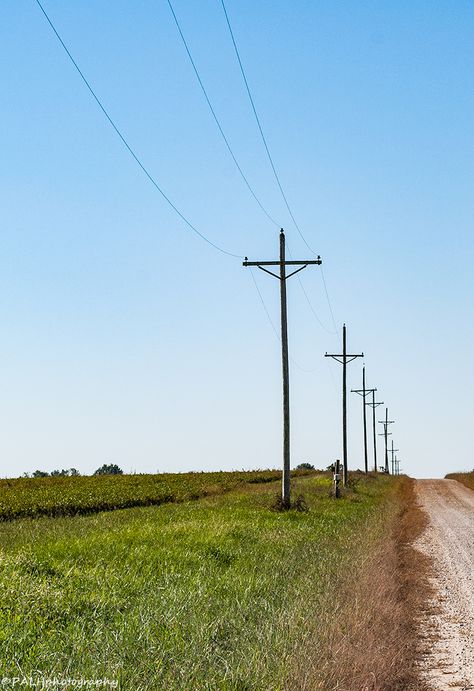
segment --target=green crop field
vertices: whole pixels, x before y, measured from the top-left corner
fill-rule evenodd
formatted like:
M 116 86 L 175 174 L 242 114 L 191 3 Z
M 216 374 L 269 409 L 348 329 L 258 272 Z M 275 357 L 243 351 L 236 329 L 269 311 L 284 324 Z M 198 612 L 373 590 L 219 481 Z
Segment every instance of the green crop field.
M 212 494 L 224 493 L 243 483 L 261 483 L 273 481 L 281 477 L 281 472 L 273 470 L 257 471 L 193 473 L 146 475 L 126 475 L 104 476 L 27 478 L 0 480 L 0 520 L 6 520 L 22 517 L 74 515 L 121 508 L 155 505 L 170 502 L 180 502 Z M 307 474 L 308 471 L 296 471 L 296 476 Z
M 330 475 L 311 475 L 294 480 L 294 492 L 304 494 L 310 511 L 273 512 L 270 508 L 279 489 L 279 481 L 242 484 L 242 473 L 222 481 L 231 492 L 210 494 L 197 500 L 66 517 L 23 518 L 1 523 L 0 676 L 26 675 L 80 679 L 107 678 L 117 683 L 118 688 L 136 691 L 155 689 L 289 689 L 296 660 L 317 654 L 319 640 L 331 619 L 338 580 L 349 568 L 352 575 L 364 558 L 364 545 L 379 531 L 394 510 L 397 479 L 382 476 L 365 478 L 342 500 L 329 498 Z M 187 485 L 190 476 L 176 476 L 176 486 L 168 476 L 169 486 L 183 500 L 204 487 L 214 487 L 218 474 L 201 474 L 201 483 Z M 118 478 L 99 478 L 104 495 L 116 487 Z M 139 475 L 128 481 L 141 482 Z

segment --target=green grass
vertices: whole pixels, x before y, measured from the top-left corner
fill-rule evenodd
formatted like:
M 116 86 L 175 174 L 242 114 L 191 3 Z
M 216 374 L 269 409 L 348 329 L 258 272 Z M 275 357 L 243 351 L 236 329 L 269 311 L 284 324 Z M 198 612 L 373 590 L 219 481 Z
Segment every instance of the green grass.
M 452 479 L 456 480 L 474 491 L 474 470 L 469 472 L 457 473 L 451 473 L 445 476 L 448 479 Z
M 119 681 L 119 688 L 136 691 L 155 689 L 280 689 L 288 685 L 288 671 L 295 656 L 305 654 L 305 638 L 330 613 L 339 575 L 354 566 L 354 554 L 363 559 L 362 546 L 370 525 L 383 529 L 384 513 L 390 510 L 397 480 L 385 477 L 363 479 L 349 496 L 336 502 L 328 496 L 330 477 L 312 476 L 295 480 L 295 493 L 303 492 L 311 511 L 276 513 L 269 508 L 279 487 L 279 482 L 242 487 L 228 494 L 211 496 L 195 501 L 65 518 L 23 519 L 0 525 L 1 564 L 0 581 L 0 677 L 34 673 L 62 677 L 110 678 Z
M 20 517 L 53 516 L 65 516 L 139 506 L 157 505 L 169 502 L 180 502 L 212 494 L 225 493 L 243 483 L 271 482 L 281 477 L 281 472 L 274 470 L 256 471 L 164 474 L 68 477 L 26 478 L 0 480 L 0 520 L 9 520 Z M 306 471 L 297 471 L 296 476 L 309 473 Z

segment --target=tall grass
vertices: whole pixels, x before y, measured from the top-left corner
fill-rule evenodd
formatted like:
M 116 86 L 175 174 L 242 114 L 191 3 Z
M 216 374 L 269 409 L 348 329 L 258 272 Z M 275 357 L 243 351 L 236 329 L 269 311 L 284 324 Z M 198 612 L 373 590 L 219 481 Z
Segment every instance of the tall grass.
M 192 502 L 123 510 L 71 518 L 24 519 L 1 525 L 0 674 L 5 677 L 36 672 L 48 676 L 116 679 L 121 689 L 265 689 L 304 688 L 294 660 L 313 660 L 325 639 L 325 626 L 346 574 L 353 573 L 355 555 L 367 547 L 366 536 L 375 522 L 382 526 L 385 515 L 392 515 L 397 479 L 383 477 L 363 479 L 354 491 L 338 502 L 328 497 L 329 479 L 307 477 L 295 481 L 295 493 L 304 493 L 310 511 L 280 513 L 269 510 L 279 483 L 256 485 Z
M 350 570 L 341 574 L 331 608 L 323 608 L 317 622 L 308 633 L 308 641 L 314 636 L 310 655 L 303 653 L 294 657 L 296 683 L 294 689 L 334 691 L 427 691 L 427 686 L 420 677 L 419 661 L 423 654 L 423 641 L 419 634 L 419 622 L 424 617 L 431 590 L 429 581 L 430 561 L 414 548 L 414 542 L 424 529 L 427 521 L 426 516 L 416 503 L 413 480 L 401 476 L 396 487 L 396 492 L 386 504 L 383 517 L 375 517 L 365 532 L 357 534 L 351 548 Z

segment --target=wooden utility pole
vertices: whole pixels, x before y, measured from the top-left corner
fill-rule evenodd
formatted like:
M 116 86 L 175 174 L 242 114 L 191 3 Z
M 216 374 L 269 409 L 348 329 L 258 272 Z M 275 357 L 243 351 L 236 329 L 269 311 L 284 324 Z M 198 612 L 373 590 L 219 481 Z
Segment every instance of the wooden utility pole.
M 374 388 L 372 389 L 368 389 L 365 391 L 372 393 L 372 401 L 366 404 L 372 408 L 373 441 L 374 459 L 374 470 L 376 473 L 378 469 L 377 464 L 377 443 L 376 420 L 376 415 L 375 411 L 378 406 L 383 404 L 383 402 L 375 402 L 375 393 L 378 389 Z
M 364 461 L 365 473 L 368 473 L 368 458 L 367 435 L 366 405 L 366 397 L 370 391 L 366 389 L 365 368 L 365 364 L 363 367 L 363 386 L 361 390 L 352 390 L 350 391 L 358 394 L 362 396 L 363 402 L 363 422 L 364 444 Z
M 378 422 L 383 425 L 384 431 L 380 436 L 384 436 L 385 448 L 385 472 L 389 474 L 388 450 L 388 436 L 392 435 L 388 430 L 388 426 L 394 423 L 394 421 L 388 419 L 388 407 L 386 407 L 386 411 L 385 420 L 383 420 Z
M 343 399 L 342 403 L 343 423 L 343 483 L 346 487 L 348 476 L 347 445 L 347 364 L 348 364 L 357 358 L 365 356 L 362 354 L 347 354 L 346 335 L 346 326 L 344 323 L 343 328 L 343 354 L 330 354 L 326 353 L 324 357 L 330 357 L 343 365 Z
M 394 443 L 392 438 L 391 443 L 391 459 L 392 475 L 396 474 L 395 473 L 395 460 L 396 458 L 395 453 L 399 451 L 399 449 L 394 449 Z
M 288 341 L 287 308 L 286 280 L 305 268 L 309 265 L 319 265 L 323 263 L 319 255 L 316 260 L 286 260 L 285 243 L 285 236 L 282 228 L 280 234 L 280 254 L 279 261 L 248 261 L 247 256 L 242 266 L 255 266 L 274 277 L 280 281 L 281 332 L 283 390 L 283 465 L 282 488 L 282 503 L 285 508 L 290 508 L 290 431 L 289 364 Z M 265 268 L 265 266 L 279 266 L 279 275 Z M 286 275 L 286 266 L 298 266 L 299 268 Z

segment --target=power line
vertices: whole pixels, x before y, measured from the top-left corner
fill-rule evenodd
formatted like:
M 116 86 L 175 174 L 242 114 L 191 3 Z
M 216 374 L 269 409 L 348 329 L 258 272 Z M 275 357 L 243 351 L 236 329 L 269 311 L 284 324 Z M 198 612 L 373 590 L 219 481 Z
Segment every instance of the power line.
M 297 275 L 297 278 L 303 293 L 310 309 L 315 319 L 320 326 L 328 333 L 332 335 L 337 335 L 337 331 L 332 331 L 327 328 L 323 323 L 319 317 L 311 301 L 307 292 L 304 287 L 303 283 L 299 275 Z M 293 258 L 293 255 L 287 242 L 287 248 L 290 258 Z
M 331 367 L 331 364 L 329 359 L 325 359 L 332 383 L 335 393 L 338 394 L 338 390 L 335 379 L 333 371 Z
M 206 89 L 184 34 L 171 0 L 167 0 L 168 4 L 181 39 L 197 80 L 213 118 L 236 167 L 250 193 L 260 208 L 270 221 L 272 223 L 279 228 L 280 226 L 263 205 L 249 182 L 240 165 L 225 133 L 221 123 L 216 113 Z M 243 68 L 240 57 L 226 10 L 224 3 L 223 7 L 234 46 L 247 90 L 262 138 L 274 172 L 281 191 L 287 204 L 286 199 L 273 163 L 260 122 Z M 326 288 L 325 290 L 333 322 L 335 327 L 335 331 L 328 330 L 319 317 L 305 289 L 300 277 L 298 276 L 298 281 L 302 290 L 311 312 L 321 327 L 328 333 L 337 335 L 338 333 Z M 296 223 L 294 217 L 292 221 Z
M 312 253 L 317 255 L 308 243 L 297 222 L 288 201 L 275 166 L 261 123 L 250 88 L 246 74 L 229 17 L 224 0 L 220 1 L 223 9 L 227 25 L 245 86 L 251 106 L 261 137 L 268 158 L 275 178 L 286 207 L 295 227 L 306 246 Z M 335 319 L 324 275 L 324 272 L 321 273 L 326 298 L 335 332 L 335 335 L 339 335 L 339 331 Z M 319 323 L 324 327 L 311 304 L 307 295 L 305 295 L 311 310 Z M 301 282 L 300 279 L 300 284 L 305 292 Z
M 323 323 L 316 312 L 312 303 L 308 295 L 306 290 L 300 277 L 298 276 L 298 280 L 306 300 L 311 311 L 313 315 L 321 327 L 328 333 L 332 335 L 337 335 L 337 331 L 333 331 L 327 328 Z
M 214 120 L 237 169 L 250 193 L 260 208 L 270 221 L 279 229 L 280 226 L 265 208 L 250 184 L 239 163 L 231 146 L 213 106 L 196 65 L 195 61 L 193 57 L 172 4 L 171 0 L 167 0 L 169 6 L 183 44 L 193 69 L 198 82 L 203 94 Z
M 289 214 L 301 238 L 309 250 L 315 255 L 317 254 L 308 243 L 303 234 L 294 216 L 285 193 L 275 166 L 261 123 L 249 85 L 237 45 L 230 21 L 224 1 L 225 0 L 221 0 L 221 3 L 237 59 L 243 79 L 253 112 L 269 162 L 279 189 Z
M 111 126 L 129 153 L 152 184 L 169 205 L 187 226 L 204 241 L 218 251 L 228 256 L 242 258 L 242 256 L 228 251 L 213 242 L 195 227 L 176 206 L 166 194 L 135 152 L 105 107 L 81 69 L 47 13 L 40 0 L 35 0 L 56 37 L 88 90 Z M 169 6 L 191 63 L 199 83 L 212 114 L 227 147 L 240 173 L 253 197 L 272 223 L 277 224 L 263 206 L 250 185 L 237 160 L 213 107 L 198 71 L 188 46 L 171 2 L 168 0 Z M 238 51 L 224 3 L 223 7 L 236 52 L 260 130 L 261 127 Z M 319 318 L 299 277 L 299 282 L 312 313 L 320 325 L 327 330 Z M 330 304 L 325 282 L 323 277 L 325 291 L 334 325 L 335 321 Z M 309 371 L 301 367 L 295 362 L 296 366 L 303 371 Z M 266 146 L 266 141 L 261 129 L 262 136 Z M 272 163 L 271 156 L 268 149 L 269 157 Z
M 297 276 L 298 281 L 310 309 L 315 319 L 324 331 L 331 335 L 339 336 L 339 332 L 334 316 L 323 272 L 322 265 L 321 266 L 321 272 L 323 285 L 325 294 L 331 317 L 334 330 L 331 330 L 327 328 L 318 315 L 312 303 L 301 279 L 300 276 Z M 288 246 L 288 252 L 291 258 L 292 256 L 291 252 Z
M 252 280 L 261 302 L 263 308 L 269 322 L 276 337 L 279 342 L 281 340 L 274 322 L 272 319 L 261 292 L 254 275 L 252 268 L 250 266 L 250 273 Z
M 322 268 L 321 273 L 321 275 L 326 298 L 330 313 L 332 321 L 335 331 L 336 335 L 339 335 L 339 331 L 336 323 L 332 307 L 325 279 L 324 271 Z
M 272 329 L 278 342 L 281 343 L 281 339 L 276 326 L 271 316 L 260 289 L 254 275 L 252 267 L 250 267 L 250 274 L 254 285 L 267 318 Z M 294 358 L 290 356 L 290 360 L 294 366 L 301 371 L 305 373 L 313 373 L 317 371 L 317 368 L 311 369 L 305 368 L 300 365 Z
M 281 227 L 264 207 L 248 180 L 241 167 L 231 146 L 213 106 L 198 69 L 184 34 L 171 0 L 167 0 L 172 15 L 184 47 L 200 87 L 210 111 L 225 144 L 243 180 L 249 191 L 258 205 L 268 218 L 276 227 Z M 305 289 L 300 277 L 298 276 L 298 281 L 302 290 L 309 307 L 313 315 L 321 327 L 329 333 L 337 335 L 337 330 L 333 332 L 327 329 L 319 317 Z M 267 311 L 265 305 L 262 300 L 265 311 Z
M 53 32 L 90 93 L 111 126 L 129 153 L 152 184 L 168 204 L 188 227 L 198 236 L 204 241 L 218 251 L 229 256 L 241 259 L 242 256 L 231 252 L 224 249 L 212 241 L 196 228 L 176 206 L 166 194 L 135 152 L 110 115 L 82 71 L 55 27 L 52 21 L 39 0 L 35 0 Z
M 278 229 L 280 226 L 263 205 L 249 182 L 240 165 L 225 133 L 221 123 L 216 113 L 202 79 L 184 34 L 171 0 L 167 0 L 171 12 L 182 42 L 200 87 L 210 111 L 225 144 L 244 182 L 252 196 L 266 216 Z M 313 315 L 321 327 L 328 333 L 337 335 L 337 331 L 332 331 L 327 329 L 319 317 L 305 289 L 300 277 L 298 276 L 298 281 L 302 290 L 309 307 Z M 269 315 L 260 293 L 260 298 L 269 318 Z M 273 329 L 276 329 L 270 318 Z M 255 280 L 252 273 L 252 278 Z
M 171 12 L 182 42 L 200 87 L 210 111 L 225 144 L 243 180 L 249 191 L 258 205 L 267 217 L 276 227 L 281 227 L 264 207 L 254 190 L 250 184 L 239 163 L 231 146 L 213 106 L 202 79 L 184 34 L 171 0 L 167 0 Z M 305 289 L 300 277 L 297 276 L 299 283 L 309 307 L 314 317 L 321 327 L 328 333 L 337 335 L 337 330 L 333 332 L 325 327 L 323 323 L 320 319 Z M 261 129 L 257 113 L 254 109 L 260 129 Z M 260 295 L 265 311 L 267 311 L 261 295 Z M 253 101 L 251 95 L 249 95 L 253 106 Z M 263 137 L 263 130 L 261 132 Z M 271 324 L 275 328 L 273 323 Z

